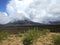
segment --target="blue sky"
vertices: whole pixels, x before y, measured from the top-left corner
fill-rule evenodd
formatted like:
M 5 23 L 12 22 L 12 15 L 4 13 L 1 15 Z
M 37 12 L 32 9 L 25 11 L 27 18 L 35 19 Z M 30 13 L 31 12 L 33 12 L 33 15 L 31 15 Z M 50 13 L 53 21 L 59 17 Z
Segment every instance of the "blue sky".
M 0 12 L 5 12 L 6 10 L 6 6 L 9 0 L 0 0 Z

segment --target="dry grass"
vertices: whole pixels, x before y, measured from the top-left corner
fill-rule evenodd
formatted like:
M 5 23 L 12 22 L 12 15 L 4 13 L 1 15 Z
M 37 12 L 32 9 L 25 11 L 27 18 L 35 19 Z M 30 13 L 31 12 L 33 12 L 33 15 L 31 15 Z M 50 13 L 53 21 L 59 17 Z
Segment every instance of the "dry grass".
M 7 40 L 3 40 L 1 44 L 2 45 L 23 45 L 22 41 L 23 37 L 19 37 L 15 35 L 10 35 Z
M 60 35 L 60 33 L 49 33 L 49 34 L 41 36 L 41 37 L 33 42 L 33 45 L 53 45 L 52 37 L 56 35 Z M 21 37 L 17 36 L 15 35 L 17 34 L 13 34 L 9 36 L 7 40 L 3 40 L 0 44 L 1 45 L 23 45 L 23 40 L 24 36 Z

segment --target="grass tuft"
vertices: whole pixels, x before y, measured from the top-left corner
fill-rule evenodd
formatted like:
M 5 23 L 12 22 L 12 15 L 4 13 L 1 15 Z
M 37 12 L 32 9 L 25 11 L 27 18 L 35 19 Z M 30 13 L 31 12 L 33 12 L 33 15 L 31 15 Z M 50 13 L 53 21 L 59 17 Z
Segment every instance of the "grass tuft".
M 0 31 L 0 41 L 8 38 L 8 33 L 4 31 Z
M 54 45 L 60 45 L 60 35 L 55 36 L 53 37 L 53 41 Z
M 33 41 L 39 38 L 40 36 L 45 35 L 51 31 L 47 30 L 43 30 L 41 31 L 37 29 L 30 29 L 32 30 L 27 30 L 29 31 L 25 32 L 25 37 L 23 41 L 23 44 L 26 45 L 32 45 Z

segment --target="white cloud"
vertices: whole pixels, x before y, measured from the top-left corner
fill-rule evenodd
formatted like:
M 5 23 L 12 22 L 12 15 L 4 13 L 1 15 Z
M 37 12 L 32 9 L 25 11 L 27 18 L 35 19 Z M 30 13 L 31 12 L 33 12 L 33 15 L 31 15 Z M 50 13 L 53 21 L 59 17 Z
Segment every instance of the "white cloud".
M 31 13 L 31 17 L 32 19 L 31 20 L 35 22 L 44 23 L 46 22 L 47 23 L 50 21 L 60 21 L 60 4 L 59 2 L 58 4 L 59 0 L 38 0 L 32 4 L 31 4 L 30 8 L 31 7 L 29 12 L 27 11 L 30 15 Z M 39 2 L 39 3 L 38 4 L 38 2 Z M 34 9 L 34 10 L 33 11 L 33 9 Z
M 11 0 L 7 5 L 7 9 L 6 7 L 8 14 L 9 12 L 10 17 L 21 20 L 25 20 L 24 19 L 29 17 L 29 14 L 28 16 L 26 12 L 25 11 L 25 9 L 26 11 L 31 2 L 34 2 L 32 0 L 28 1 L 30 0 L 21 0 L 23 1 L 17 0 Z
M 7 3 L 6 8 L 7 13 L 3 13 L 5 12 L 1 13 L 0 14 L 0 22 L 1 24 L 5 24 L 9 22 L 13 22 L 15 19 L 18 20 L 25 20 L 27 18 L 31 20 L 32 21 L 42 23 L 48 23 L 50 21 L 60 21 L 60 0 L 10 0 L 8 4 Z M 8 12 L 9 16 L 7 16 L 7 14 Z M 1 19 L 2 19 L 2 20 L 1 21 Z
M 5 12 L 0 12 L 0 24 L 5 24 L 11 21 L 11 18 L 8 16 L 7 15 Z

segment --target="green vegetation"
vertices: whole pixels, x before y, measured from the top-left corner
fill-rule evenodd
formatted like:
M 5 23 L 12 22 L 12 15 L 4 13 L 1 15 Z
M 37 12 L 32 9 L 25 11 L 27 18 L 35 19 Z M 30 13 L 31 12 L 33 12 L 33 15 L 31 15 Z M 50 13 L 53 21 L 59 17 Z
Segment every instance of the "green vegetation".
M 7 40 L 4 39 L 9 39 L 9 42 L 13 43 L 11 41 L 13 41 L 13 42 L 16 41 L 17 42 L 19 41 L 19 45 L 22 42 L 23 45 L 34 45 L 34 43 L 36 44 L 35 41 L 42 44 L 42 45 L 49 45 L 50 44 L 50 45 L 53 45 L 54 44 L 54 45 L 60 45 L 60 35 L 56 35 L 57 33 L 50 33 L 50 30 L 49 29 L 44 29 L 42 30 L 42 29 L 39 30 L 38 28 L 30 29 L 26 31 L 24 33 L 21 33 L 21 32 L 16 32 L 16 33 L 8 33 L 7 31 L 0 31 L 0 41 L 2 41 L 3 40 L 4 41 L 4 40 L 8 42 Z M 10 35 L 10 34 L 12 34 Z M 50 38 L 52 38 L 50 39 Z M 53 40 L 51 41 L 51 40 Z M 60 34 L 60 33 L 59 34 Z M 8 37 L 9 37 L 9 38 Z M 40 40 L 39 40 L 40 39 Z M 21 41 L 22 40 L 22 41 Z M 20 42 L 21 41 L 21 42 Z M 53 41 L 53 42 L 52 41 Z M 9 43 L 10 44 L 10 43 Z
M 40 31 L 42 30 L 30 29 L 32 30 L 27 30 L 29 31 L 25 32 L 25 37 L 23 41 L 23 44 L 26 45 L 32 45 L 33 41 L 38 39 L 40 36 L 45 35 L 51 31 L 47 30 L 44 30 Z
M 60 35 L 55 36 L 53 37 L 53 41 L 54 45 L 60 45 Z
M 8 33 L 4 31 L 0 31 L 0 41 L 8 38 Z
M 17 34 L 18 37 L 23 37 L 23 33 L 20 32 L 18 33 Z

